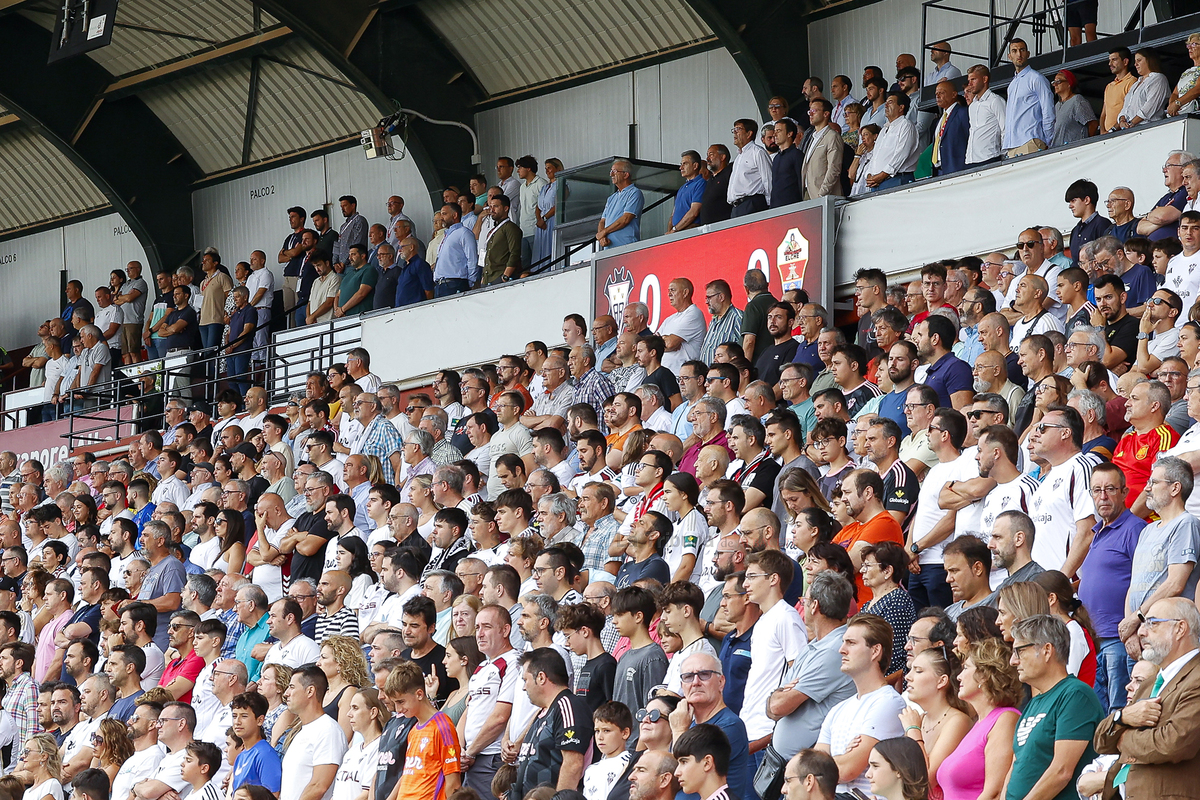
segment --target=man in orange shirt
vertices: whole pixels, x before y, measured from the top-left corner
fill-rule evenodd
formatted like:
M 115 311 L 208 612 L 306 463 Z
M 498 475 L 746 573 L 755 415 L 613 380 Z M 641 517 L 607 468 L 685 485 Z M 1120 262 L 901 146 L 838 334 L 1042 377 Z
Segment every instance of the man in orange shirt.
M 1151 512 L 1146 503 L 1145 487 L 1158 454 L 1174 446 L 1180 435 L 1165 423 L 1165 417 L 1172 404 L 1170 392 L 1160 381 L 1144 381 L 1132 387 L 1126 408 L 1126 417 L 1133 430 L 1121 437 L 1111 461 L 1118 466 L 1125 475 L 1129 491 L 1126 500 L 1126 505 L 1136 515 L 1149 520 Z
M 834 539 L 835 543 L 847 548 L 855 567 L 860 597 L 868 597 L 869 593 L 858 570 L 861 566 L 862 552 L 865 548 L 887 540 L 903 546 L 905 537 L 898 522 L 885 510 L 882 500 L 884 490 L 882 477 L 872 470 L 856 469 L 842 481 L 842 497 L 854 521 L 844 527 Z
M 394 705 L 397 714 L 415 719 L 416 723 L 409 734 L 404 768 L 395 794 L 396 800 L 444 800 L 461 787 L 460 747 L 457 731 L 447 715 L 435 708 L 426 693 L 424 676 L 420 667 L 412 661 L 403 661 L 389 674 L 385 684 L 385 694 Z
M 1108 66 L 1115 78 L 1105 87 L 1103 107 L 1100 122 L 1100 133 L 1106 133 L 1117 129 L 1117 123 L 1126 95 L 1138 78 L 1131 71 L 1132 55 L 1127 47 L 1118 47 L 1109 52 Z
M 606 460 L 609 467 L 619 471 L 623 457 L 623 449 L 629 434 L 642 428 L 641 421 L 642 406 L 640 397 L 632 392 L 620 392 L 614 396 L 611 407 L 611 418 L 608 422 L 611 433 L 605 438 L 608 448 Z

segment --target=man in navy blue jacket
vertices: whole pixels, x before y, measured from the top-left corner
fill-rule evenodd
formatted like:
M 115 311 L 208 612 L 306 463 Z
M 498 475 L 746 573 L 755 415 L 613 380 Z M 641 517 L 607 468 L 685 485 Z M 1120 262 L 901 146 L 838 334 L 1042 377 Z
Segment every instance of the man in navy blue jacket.
M 933 166 L 935 175 L 946 175 L 963 170 L 965 166 L 965 158 L 970 126 L 967 106 L 948 79 L 938 82 L 935 92 L 936 101 L 942 112 L 934 128 L 934 141 Z

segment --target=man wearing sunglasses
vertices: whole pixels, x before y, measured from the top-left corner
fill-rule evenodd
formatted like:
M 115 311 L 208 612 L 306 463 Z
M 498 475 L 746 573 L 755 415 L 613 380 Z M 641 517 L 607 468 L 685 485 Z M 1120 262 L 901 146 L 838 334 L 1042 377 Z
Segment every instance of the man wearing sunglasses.
M 1046 570 L 1058 570 L 1072 578 L 1087 552 L 1095 522 L 1095 508 L 1089 492 L 1092 468 L 1102 460 L 1099 455 L 1081 453 L 1084 422 L 1076 410 L 1066 406 L 1051 406 L 1041 421 L 1035 426 L 1029 441 L 1031 451 L 1034 456 L 1049 463 L 1050 468 L 1030 501 L 1029 515 L 1035 523 L 1035 535 L 1031 551 L 1033 560 Z
M 1167 288 L 1161 288 L 1156 291 L 1146 304 L 1140 318 L 1137 339 L 1137 351 L 1135 363 L 1138 370 L 1152 375 L 1167 357 L 1178 353 L 1178 330 L 1175 326 L 1178 318 L 1183 313 L 1182 301 L 1175 292 Z

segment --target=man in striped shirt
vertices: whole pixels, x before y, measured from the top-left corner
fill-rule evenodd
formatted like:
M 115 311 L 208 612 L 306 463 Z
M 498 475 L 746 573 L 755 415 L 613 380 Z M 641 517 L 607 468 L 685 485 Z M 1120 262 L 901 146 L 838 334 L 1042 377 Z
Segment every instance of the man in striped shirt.
M 714 362 L 717 348 L 722 344 L 730 342 L 740 343 L 743 314 L 742 310 L 733 306 L 731 288 L 724 279 L 716 279 L 706 284 L 706 304 L 712 319 L 702 344 L 700 358 L 706 365 Z
M 359 638 L 359 623 L 356 613 L 345 605 L 345 599 L 352 586 L 352 581 L 349 574 L 341 570 L 331 570 L 325 572 L 318 583 L 316 596 L 317 602 L 325 611 L 317 617 L 315 640 L 319 646 L 326 637 L 336 635 Z

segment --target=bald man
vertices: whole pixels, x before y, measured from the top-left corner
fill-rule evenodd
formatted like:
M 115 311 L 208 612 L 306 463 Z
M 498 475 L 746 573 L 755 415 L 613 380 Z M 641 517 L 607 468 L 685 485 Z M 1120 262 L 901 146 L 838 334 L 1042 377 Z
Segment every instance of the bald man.
M 237 422 L 245 433 L 255 429 L 262 430 L 269 409 L 268 395 L 262 387 L 252 387 L 245 393 L 245 402 L 246 412 Z
M 1009 405 L 1011 420 L 1026 391 L 1008 378 L 1008 368 L 1006 360 L 1001 354 L 993 350 L 986 350 L 976 358 L 972 367 L 973 379 L 973 387 L 976 393 L 993 393 L 1001 395 Z
M 613 355 L 616 345 L 619 330 L 616 321 L 611 315 L 606 314 L 598 317 L 592 322 L 593 346 L 595 350 L 597 365 L 602 365 L 606 359 Z
M 317 604 L 323 610 L 317 618 L 315 640 L 319 646 L 327 636 L 338 635 L 348 636 L 357 639 L 359 635 L 359 625 L 356 611 L 345 606 L 345 600 L 352 587 L 352 579 L 347 572 L 340 570 L 330 570 L 323 573 L 317 587 Z
M 674 464 L 678 465 L 683 456 L 685 449 L 681 440 L 675 435 L 668 433 L 656 433 L 651 439 L 650 444 L 650 448 L 662 451 L 668 454 L 671 458 Z M 725 450 L 722 447 L 714 445 L 712 447 L 716 449 Z
M 277 494 L 268 492 L 263 494 L 255 504 L 254 515 L 256 529 L 254 534 L 249 534 L 252 542 L 246 549 L 246 560 L 253 568 L 251 575 L 252 581 L 265 591 L 271 603 L 282 597 L 284 593 L 281 566 L 288 558 L 288 554 L 279 549 L 284 535 L 290 532 L 292 521 L 285 508 L 284 500 Z

